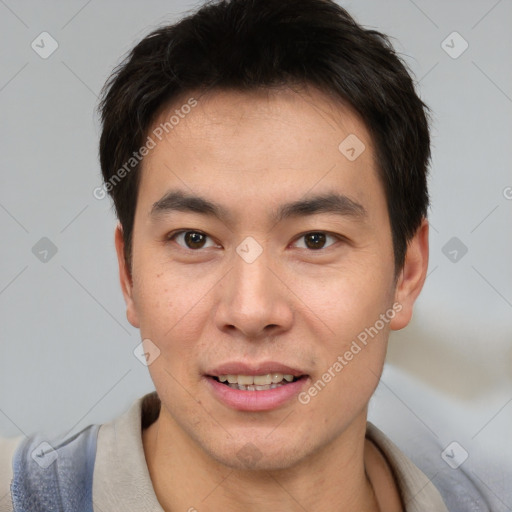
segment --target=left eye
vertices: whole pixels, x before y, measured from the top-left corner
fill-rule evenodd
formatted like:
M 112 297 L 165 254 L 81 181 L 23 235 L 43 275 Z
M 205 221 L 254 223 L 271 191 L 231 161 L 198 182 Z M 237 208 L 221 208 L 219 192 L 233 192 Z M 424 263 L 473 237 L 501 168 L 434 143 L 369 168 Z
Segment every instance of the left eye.
M 319 250 L 325 248 L 326 239 L 330 238 L 337 242 L 337 237 L 328 234 L 324 232 L 311 232 L 301 235 L 298 240 L 305 240 L 305 244 L 303 248 L 314 250 Z M 329 246 L 333 244 L 327 245 Z

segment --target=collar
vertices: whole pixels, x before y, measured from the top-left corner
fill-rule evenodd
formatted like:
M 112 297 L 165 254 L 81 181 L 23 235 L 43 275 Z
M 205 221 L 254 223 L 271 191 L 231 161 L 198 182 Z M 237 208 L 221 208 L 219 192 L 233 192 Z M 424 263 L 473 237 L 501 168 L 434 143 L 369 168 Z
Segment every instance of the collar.
M 108 423 L 101 425 L 98 435 L 96 459 L 93 480 L 93 502 L 95 512 L 100 512 L 106 510 L 124 512 L 131 510 L 143 512 L 164 512 L 155 495 L 145 458 L 142 440 L 142 431 L 157 419 L 160 409 L 160 400 L 155 390 L 134 401 L 128 411 Z M 427 510 L 436 510 L 436 512 L 448 512 L 437 489 L 422 471 L 410 461 L 390 439 L 374 425 L 368 421 L 366 435 L 379 449 L 386 459 L 392 470 L 405 506 L 405 512 L 423 512 Z
M 391 469 L 405 508 L 405 512 L 423 512 L 426 510 L 434 510 L 437 512 L 448 512 L 439 492 L 432 482 L 383 432 L 370 422 L 367 422 L 366 438 L 370 439 L 382 453 Z

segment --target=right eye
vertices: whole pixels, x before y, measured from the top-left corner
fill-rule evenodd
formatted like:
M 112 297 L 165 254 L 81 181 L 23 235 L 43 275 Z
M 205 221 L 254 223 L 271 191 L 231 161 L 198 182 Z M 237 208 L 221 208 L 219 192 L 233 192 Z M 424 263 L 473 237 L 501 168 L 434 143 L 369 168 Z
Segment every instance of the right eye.
M 175 241 L 181 247 L 185 249 L 196 250 L 205 248 L 205 241 L 210 237 L 206 234 L 196 230 L 181 230 L 168 235 L 167 240 L 171 241 Z M 211 246 L 215 246 L 214 242 Z

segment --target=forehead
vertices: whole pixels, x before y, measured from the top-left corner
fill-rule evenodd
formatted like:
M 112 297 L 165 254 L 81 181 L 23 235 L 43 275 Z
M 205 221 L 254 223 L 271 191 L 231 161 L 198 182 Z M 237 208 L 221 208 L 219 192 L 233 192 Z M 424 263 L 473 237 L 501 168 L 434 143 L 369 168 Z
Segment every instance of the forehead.
M 178 144 L 199 145 L 207 149 L 212 144 L 217 144 L 220 137 L 225 145 L 230 147 L 230 137 L 248 135 L 253 138 L 257 132 L 262 136 L 253 142 L 263 141 L 268 146 L 280 145 L 285 150 L 292 147 L 293 137 L 298 145 L 306 139 L 310 141 L 306 149 L 314 145 L 332 148 L 333 142 L 341 142 L 340 137 L 344 134 L 357 136 L 368 150 L 366 157 L 373 156 L 372 140 L 363 121 L 353 108 L 339 100 L 335 100 L 311 86 L 293 90 L 287 87 L 268 89 L 263 88 L 247 91 L 224 89 L 214 90 L 203 94 L 192 91 L 179 97 L 163 108 L 150 129 L 151 134 L 156 132 L 158 140 L 164 139 L 171 143 L 174 138 Z M 276 128 L 280 129 L 280 138 L 271 140 L 264 138 L 265 134 Z M 334 149 L 338 149 L 338 144 L 334 144 Z M 236 153 L 231 150 L 230 157 Z M 286 147 L 281 143 L 286 142 Z
M 168 190 L 179 186 L 185 192 L 193 192 L 205 197 L 214 195 L 232 201 L 238 197 L 242 206 L 245 198 L 253 200 L 260 193 L 263 200 L 299 198 L 311 191 L 319 193 L 336 189 L 358 202 L 375 203 L 375 195 L 379 196 L 377 203 L 385 198 L 375 168 L 373 145 L 369 133 L 361 119 L 348 107 L 331 99 L 316 89 L 298 92 L 284 88 L 275 90 L 264 89 L 248 92 L 221 90 L 202 95 L 192 93 L 183 95 L 160 113 L 147 134 L 156 144 L 143 161 L 139 193 L 153 204 Z

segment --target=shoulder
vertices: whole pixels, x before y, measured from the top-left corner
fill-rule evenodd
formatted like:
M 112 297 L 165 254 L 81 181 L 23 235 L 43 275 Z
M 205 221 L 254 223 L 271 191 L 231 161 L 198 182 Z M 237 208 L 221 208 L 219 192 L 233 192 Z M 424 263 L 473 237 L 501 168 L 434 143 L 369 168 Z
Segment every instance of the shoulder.
M 367 430 L 367 435 L 379 448 L 383 453 L 392 467 L 406 502 L 408 501 L 407 512 L 412 511 L 429 510 L 457 512 L 488 512 L 502 510 L 501 504 L 497 502 L 490 492 L 473 477 L 470 466 L 466 462 L 455 465 L 447 463 L 443 455 L 446 451 L 437 438 L 426 434 L 412 433 L 409 439 L 400 441 L 400 448 L 389 439 L 385 434 L 368 421 Z M 427 506 L 432 499 L 441 499 L 441 505 L 437 505 L 435 509 Z M 421 503 L 417 507 L 416 502 Z
M 151 485 L 145 462 L 141 438 L 141 429 L 154 421 L 158 415 L 160 404 L 154 392 L 135 401 L 128 410 L 107 423 L 90 425 L 75 434 L 44 435 L 40 433 L 8 439 L 0 439 L 0 512 L 11 512 L 15 510 L 26 510 L 32 512 L 45 512 L 49 510 L 79 510 L 83 512 L 92 512 L 92 495 L 96 490 L 95 503 L 106 493 L 108 503 L 112 503 L 112 496 L 108 491 L 115 486 L 118 479 L 124 477 L 130 480 L 128 488 L 134 487 L 133 491 L 136 495 L 141 487 L 137 484 L 142 481 L 149 492 Z M 102 510 L 113 510 L 118 508 L 106 506 Z M 132 467 L 139 465 L 138 472 Z M 140 476 L 133 480 L 134 473 Z
M 29 510 L 33 512 L 47 511 L 49 506 L 60 510 L 60 504 L 64 504 L 66 510 L 80 510 L 86 512 L 92 509 L 92 480 L 96 450 L 96 440 L 100 425 L 90 425 L 74 435 L 63 435 L 48 437 L 38 432 L 22 440 L 16 447 L 12 457 L 12 479 L 10 490 L 13 505 L 16 510 Z
M 0 438 L 0 512 L 12 512 L 12 502 L 10 494 L 10 487 L 13 475 L 12 464 L 15 451 L 25 437 L 23 436 L 17 436 L 19 437 L 7 438 Z

